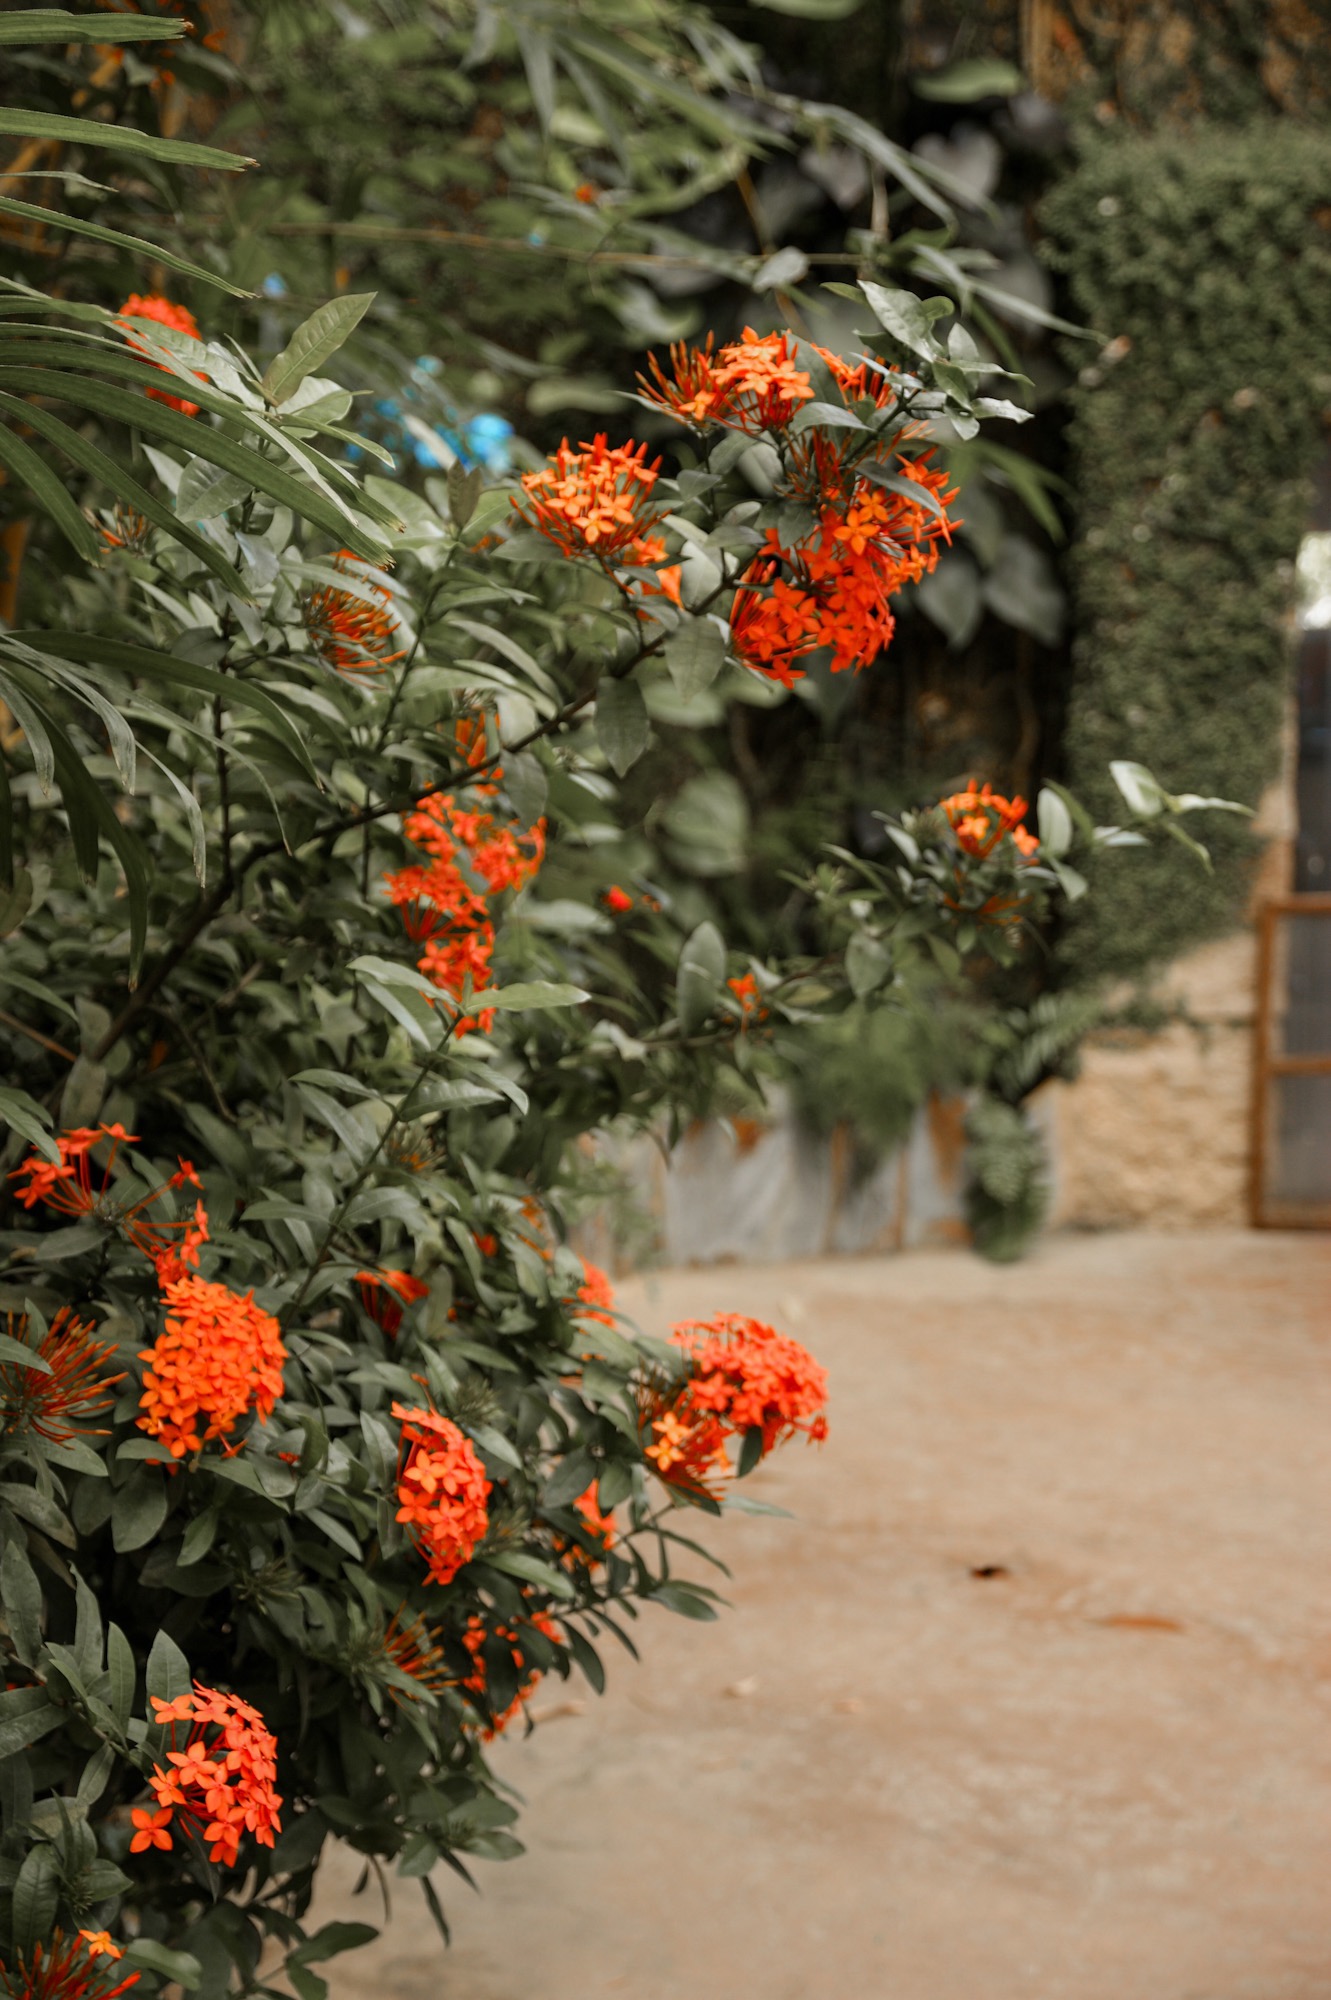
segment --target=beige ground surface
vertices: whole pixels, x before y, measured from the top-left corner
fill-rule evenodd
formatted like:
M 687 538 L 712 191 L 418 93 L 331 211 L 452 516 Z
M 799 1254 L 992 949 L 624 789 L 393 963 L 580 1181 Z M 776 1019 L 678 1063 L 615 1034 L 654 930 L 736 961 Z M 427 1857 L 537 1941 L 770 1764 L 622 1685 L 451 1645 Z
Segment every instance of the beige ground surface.
M 625 1291 L 625 1303 L 654 1329 L 687 1314 L 739 1308 L 782 1324 L 817 1351 L 832 1373 L 832 1437 L 821 1452 L 792 1445 L 747 1490 L 797 1515 L 709 1524 L 711 1543 L 731 1560 L 733 1610 L 711 1627 L 647 1613 L 642 1664 L 614 1660 L 610 1695 L 562 1715 L 558 1685 L 535 1701 L 548 1720 L 499 1752 L 500 1770 L 527 1795 L 525 1861 L 482 1868 L 483 1898 L 441 1878 L 457 1944 L 445 1961 L 411 1884 L 398 1885 L 393 1924 L 377 1946 L 338 1963 L 333 2000 L 711 2000 L 1326 2000 L 1331 1994 L 1331 1238 L 1239 1234 L 1055 1238 L 1017 1269 L 996 1271 L 962 1253 L 675 1273 Z M 341 1855 L 326 1870 L 321 1914 L 361 1914 Z

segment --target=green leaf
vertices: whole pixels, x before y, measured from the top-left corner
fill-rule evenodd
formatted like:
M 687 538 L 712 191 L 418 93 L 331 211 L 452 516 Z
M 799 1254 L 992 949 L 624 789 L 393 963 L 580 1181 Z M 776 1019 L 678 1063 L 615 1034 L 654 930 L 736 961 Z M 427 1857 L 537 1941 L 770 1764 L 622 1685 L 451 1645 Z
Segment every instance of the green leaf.
M 650 742 L 651 726 L 641 688 L 632 678 L 603 680 L 597 688 L 595 707 L 595 725 L 598 742 L 617 776 L 623 776 L 642 755 Z
M 56 1853 L 48 1843 L 42 1842 L 31 1848 L 23 1862 L 13 1889 L 12 1920 L 13 1941 L 17 1950 L 25 1956 L 30 1956 L 35 1945 L 47 1939 L 54 1923 L 59 1899 L 60 1868 Z
M 20 486 L 25 487 L 45 513 L 52 519 L 74 548 L 85 560 L 96 561 L 102 552 L 102 546 L 93 528 L 44 459 L 10 429 L 0 429 L 0 463 Z M 46 210 L 34 209 L 36 215 L 45 215 Z
M 490 1567 L 505 1574 L 537 1585 L 559 1599 L 568 1599 L 574 1596 L 574 1589 L 566 1575 L 541 1560 L 522 1551 L 499 1550 L 485 1553 L 483 1559 Z
M 195 263 L 162 244 L 56 210 L 0 195 L 0 212 L 22 220 L 39 222 L 44 226 L 83 236 L 152 261 L 200 283 L 206 284 L 239 298 L 249 298 L 252 294 L 219 274 Z
M 253 488 L 249 481 L 212 464 L 205 459 L 195 457 L 184 467 L 175 496 L 176 511 L 181 519 L 194 522 L 214 518 L 251 496 Z
M 704 1023 L 716 1002 L 725 973 L 726 957 L 725 944 L 716 926 L 708 920 L 694 930 L 682 947 L 676 976 L 676 1012 L 683 1032 L 687 1035 L 696 1032 Z
M 799 283 L 809 272 L 809 259 L 807 253 L 796 246 L 785 246 L 764 258 L 751 280 L 751 288 L 756 293 L 781 290 L 788 286 Z
M 1129 808 L 1136 816 L 1145 818 L 1158 816 L 1167 804 L 1167 795 L 1157 779 L 1144 765 L 1127 760 L 1114 760 L 1109 765 L 1110 775 Z
M 33 1487 L 11 1483 L 0 1485 L 0 1502 L 62 1546 L 76 1547 L 76 1536 L 65 1515 L 53 1500 Z
M 955 311 L 954 301 L 939 296 L 923 300 L 911 292 L 892 290 L 867 281 L 861 283 L 860 289 L 882 327 L 912 353 L 929 360 L 945 359 L 945 351 L 932 331 L 934 321 Z
M 748 1428 L 744 1435 L 736 1467 L 736 1478 L 744 1478 L 756 1468 L 764 1454 L 764 1435 L 761 1425 L 753 1425 Z
M 689 700 L 709 687 L 716 678 L 725 662 L 725 639 L 721 625 L 707 615 L 690 619 L 668 638 L 663 648 L 665 661 L 675 687 L 682 699 Z
M 110 1623 L 107 1629 L 107 1666 L 111 1685 L 110 1704 L 113 1713 L 122 1730 L 126 1727 L 132 1713 L 136 1686 L 136 1668 L 132 1647 L 118 1624 Z
M 113 1546 L 120 1553 L 142 1548 L 157 1533 L 166 1517 L 169 1501 L 164 1472 L 136 1474 L 114 1497 L 111 1519 Z
M 859 998 L 881 986 L 891 971 L 891 954 L 884 942 L 861 930 L 852 937 L 846 951 L 846 970 L 848 982 L 854 995 Z
M 199 1960 L 190 1954 L 169 1949 L 157 1941 L 140 1936 L 126 1946 L 121 1964 L 122 1968 L 140 1968 L 160 1973 L 167 1981 L 176 1983 L 191 1991 L 195 1990 L 202 1984 L 203 1974 Z
M 1022 72 L 1012 63 L 996 57 L 975 57 L 961 60 L 940 71 L 912 76 L 911 84 L 916 94 L 929 100 L 950 103 L 968 103 L 995 96 L 1010 97 L 1024 91 L 1026 84 Z
M 103 1650 L 102 1624 L 96 1598 L 81 1576 L 75 1571 L 76 1607 L 76 1626 L 73 1651 L 78 1668 L 83 1680 L 91 1682 L 102 1670 Z
M 186 30 L 185 20 L 123 15 L 109 19 L 103 14 L 77 15 L 62 9 L 20 9 L 0 19 L 0 46 L 79 43 L 114 44 L 182 38 Z
M 79 1779 L 76 1794 L 77 1802 L 89 1808 L 100 1799 L 106 1788 L 116 1761 L 116 1751 L 110 1743 L 103 1743 L 90 1757 Z M 80 1885 L 86 1893 L 86 1878 L 81 1878 Z
M 100 481 L 109 492 L 189 548 L 230 589 L 243 598 L 247 593 L 242 579 L 231 563 L 196 531 L 179 520 L 171 509 L 131 474 L 127 468 L 60 419 L 53 411 L 0 389 L 0 410 L 42 435 L 74 463 Z M 7 369 L 0 371 L 5 381 L 41 374 L 46 378 L 42 393 L 81 402 L 97 411 L 100 407 L 96 388 L 89 403 L 87 394 L 66 395 L 67 379 L 56 371 Z M 127 417 L 128 422 L 143 414 L 136 402 Z M 123 393 L 106 389 L 107 397 Z
M 59 1164 L 59 1150 L 47 1129 L 51 1124 L 51 1114 L 23 1090 L 0 1084 L 0 1120 L 27 1141 L 52 1164 Z M 38 1366 L 35 1355 L 29 1365 Z
M 695 1586 L 674 1580 L 666 1580 L 657 1584 L 651 1593 L 651 1600 L 681 1615 L 702 1622 L 714 1621 L 718 1615 L 715 1604 Z
M 1042 858 L 1059 859 L 1069 851 L 1073 841 L 1073 822 L 1068 806 L 1057 792 L 1048 787 L 1043 787 L 1037 798 L 1038 829 Z
M 17 1689 L 0 1694 L 0 1762 L 27 1747 L 66 1721 L 66 1712 L 52 1703 L 46 1689 L 42 1687 Z
M 146 1664 L 146 1691 L 150 1701 L 154 1698 L 170 1702 L 190 1692 L 191 1682 L 189 1663 L 181 1649 L 165 1630 L 159 1630 L 154 1639 Z
M 515 983 L 502 988 L 491 989 L 473 995 L 468 1003 L 470 1011 L 493 1008 L 501 1011 L 528 1011 L 581 1004 L 591 997 L 587 991 L 571 984 L 539 981 Z
M 91 120 L 0 106 L 0 136 L 41 139 L 126 153 L 167 163 L 236 171 L 256 163 L 253 159 L 195 143 L 168 139 L 124 127 Z
M 296 1086 L 299 1096 L 313 1115 L 332 1132 L 358 1166 L 374 1148 L 375 1141 L 337 1101 L 316 1086 L 307 1083 Z
M 662 817 L 674 860 L 689 873 L 702 877 L 714 877 L 740 873 L 745 867 L 749 825 L 749 806 L 737 779 L 728 771 L 716 770 L 700 774 L 688 780 L 667 807 Z
M 1048 555 L 1021 535 L 1004 535 L 995 562 L 983 585 L 984 600 L 990 609 L 1012 626 L 1028 632 L 1044 644 L 1055 645 L 1061 633 L 1066 602 Z
M 42 1606 L 41 1587 L 24 1548 L 16 1536 L 7 1540 L 0 1563 L 0 1592 L 10 1636 L 20 1661 L 26 1665 L 34 1666 L 42 1644 L 40 1617 Z
M 0 381 L 34 396 L 49 396 L 155 434 L 248 479 L 254 487 L 374 561 L 383 555 L 383 547 L 367 535 L 348 507 L 334 497 L 327 481 L 323 492 L 228 435 L 132 390 L 119 389 L 104 381 L 86 381 L 63 369 L 0 366 Z M 194 549 L 240 598 L 248 594 L 237 573 L 210 544 L 136 484 L 122 467 L 116 466 L 108 482 L 111 489 Z M 44 434 L 69 428 L 31 402 L 5 395 L 0 402 Z M 194 392 L 199 403 L 238 422 L 249 416 L 234 400 L 211 392 L 201 381 Z M 92 470 L 96 459 L 107 469 L 115 463 L 80 439 L 71 444 L 62 435 L 60 447 Z M 293 454 L 308 474 L 307 455 Z M 268 436 L 273 427 L 255 423 L 261 435 Z
M 794 17 L 819 21 L 833 21 L 846 19 L 860 8 L 864 0 L 753 0 L 753 4 L 764 10 Z
M 459 533 L 466 528 L 473 516 L 480 498 L 484 481 L 483 469 L 477 465 L 465 471 L 459 460 L 447 469 L 447 493 L 450 516 Z
M 291 1953 L 286 1962 L 288 1970 L 293 1964 L 307 1965 L 321 1962 L 349 1950 L 357 1949 L 373 1941 L 380 1934 L 375 1928 L 364 1923 L 343 1921 L 333 1921 L 325 1924 Z
M 318 774 L 305 737 L 279 702 L 262 687 L 235 674 L 224 675 L 211 668 L 147 647 L 91 632 L 19 631 L 10 636 L 36 651 L 74 660 L 113 666 L 140 677 L 157 680 L 168 686 L 185 687 L 249 711 L 266 721 L 317 782 Z
M 351 294 L 333 299 L 318 308 L 296 329 L 287 345 L 270 363 L 262 378 L 261 386 L 270 403 L 280 406 L 308 375 L 312 374 L 341 347 L 357 326 L 375 297 L 375 293 Z

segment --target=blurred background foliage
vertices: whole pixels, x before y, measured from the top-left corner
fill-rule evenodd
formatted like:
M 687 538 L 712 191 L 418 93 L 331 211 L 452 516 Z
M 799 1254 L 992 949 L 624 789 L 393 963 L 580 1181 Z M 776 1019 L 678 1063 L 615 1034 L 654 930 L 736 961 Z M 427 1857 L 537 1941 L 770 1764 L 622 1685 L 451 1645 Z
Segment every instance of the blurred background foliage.
M 883 837 L 876 817 L 955 788 L 971 772 L 1029 797 L 1050 778 L 1094 789 L 1109 757 L 1140 754 L 1166 781 L 1256 804 L 1278 758 L 1286 652 L 1280 625 L 1328 388 L 1316 349 L 1327 315 L 1328 146 L 1320 131 L 1331 73 L 1326 7 L 1307 0 L 507 0 L 144 0 L 131 12 L 186 12 L 197 28 L 189 50 L 50 48 L 11 65 L 9 101 L 48 109 L 73 90 L 86 114 L 257 157 L 244 175 L 182 175 L 172 161 L 35 150 L 2 192 L 162 241 L 183 227 L 200 264 L 255 296 L 238 300 L 162 269 L 151 274 L 208 326 L 270 352 L 328 294 L 374 292 L 375 304 L 331 368 L 357 399 L 349 422 L 419 481 L 457 460 L 501 479 L 567 436 L 643 434 L 679 466 L 679 437 L 628 399 L 647 351 L 673 339 L 788 324 L 833 348 L 849 344 L 853 314 L 827 284 L 863 277 L 949 295 L 985 352 L 1022 371 L 1030 420 L 947 445 L 965 524 L 955 546 L 904 607 L 888 662 L 858 680 L 812 673 L 789 700 L 762 686 L 648 689 L 654 743 L 632 775 L 643 837 L 623 866 L 665 866 L 685 910 L 756 946 L 797 944 L 807 910 L 790 877 L 822 841 L 872 854 Z M 890 1145 L 929 1090 L 979 1086 L 1008 1107 L 1074 1063 L 1104 973 L 1143 977 L 1180 947 L 1238 921 L 1257 850 L 1251 834 L 1223 827 L 1210 889 L 1177 893 L 1189 857 L 1162 851 L 981 991 L 941 994 L 927 1025 L 810 1031 L 792 1070 L 809 1116 L 851 1118 L 866 1148 Z M 145 269 L 90 237 L 50 236 L 15 218 L 5 222 L 16 275 L 116 305 Z M 64 551 L 39 530 L 22 565 L 25 617 L 63 587 Z M 12 585 L 28 527 L 4 530 Z M 976 1145 L 1002 1152 L 1001 1117 Z

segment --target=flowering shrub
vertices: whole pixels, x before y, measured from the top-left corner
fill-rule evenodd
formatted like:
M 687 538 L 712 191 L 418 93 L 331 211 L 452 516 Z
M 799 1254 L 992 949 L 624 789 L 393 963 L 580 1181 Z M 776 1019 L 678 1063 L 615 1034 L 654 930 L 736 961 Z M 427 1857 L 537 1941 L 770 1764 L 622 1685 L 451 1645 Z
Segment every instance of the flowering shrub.
M 868 667 L 891 637 L 891 596 L 950 532 L 948 484 L 928 460 L 930 424 L 983 416 L 982 361 L 870 288 L 881 326 L 848 363 L 784 334 L 677 353 L 646 393 L 686 425 L 673 477 L 636 445 L 565 444 L 545 469 L 487 491 L 475 471 L 406 491 L 335 456 L 349 398 L 310 368 L 335 351 L 364 302 L 325 306 L 267 369 L 164 318 L 174 345 L 80 307 L 78 341 L 49 339 L 49 401 L 84 394 L 147 441 L 110 496 L 94 487 L 104 558 L 40 627 L 0 637 L 4 691 L 23 729 L 6 747 L 15 817 L 4 1036 L 27 1089 L 8 1088 L 0 1490 L 6 1691 L 0 1695 L 0 1938 L 10 1993 L 105 2000 L 136 1980 L 251 1991 L 276 1952 L 300 2000 L 323 2000 L 315 1963 L 371 1934 L 364 1924 L 302 1930 L 318 1856 L 330 1834 L 419 1882 L 442 1925 L 432 1867 L 519 1851 L 483 1750 L 548 1674 L 604 1681 L 602 1651 L 648 1603 L 705 1620 L 716 1599 L 689 1575 L 681 1507 L 717 1514 L 778 1444 L 826 1435 L 827 1384 L 816 1361 L 777 1330 L 734 1315 L 647 1339 L 569 1240 L 604 1188 L 597 1135 L 682 1119 L 752 1067 L 773 1029 L 822 1011 L 909 1004 L 911 962 L 964 967 L 1021 951 L 1029 916 L 1081 886 L 1068 854 L 1122 837 L 1042 794 L 1037 831 L 982 787 L 890 827 L 890 860 L 814 859 L 805 890 L 821 942 L 798 960 L 746 960 L 626 849 L 619 780 L 648 746 L 660 690 L 792 683 L 818 648 L 833 670 Z M 755 501 L 736 466 L 756 443 L 771 457 L 772 497 Z M 17 301 L 13 322 L 47 334 L 63 303 Z M 162 370 L 188 382 L 196 415 L 159 398 Z

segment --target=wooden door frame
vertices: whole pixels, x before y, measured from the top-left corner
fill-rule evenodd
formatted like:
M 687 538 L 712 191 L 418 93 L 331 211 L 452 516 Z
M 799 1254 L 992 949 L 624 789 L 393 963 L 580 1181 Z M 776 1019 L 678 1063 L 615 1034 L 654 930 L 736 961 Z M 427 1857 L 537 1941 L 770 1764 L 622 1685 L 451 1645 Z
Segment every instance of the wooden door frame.
M 1278 923 L 1286 917 L 1315 917 L 1331 922 L 1331 892 L 1284 896 L 1264 903 L 1258 914 L 1257 994 L 1254 1033 L 1251 1144 L 1250 1211 L 1254 1227 L 1331 1229 L 1331 1199 L 1323 1203 L 1295 1203 L 1274 1201 L 1267 1194 L 1268 1121 L 1273 1080 L 1293 1076 L 1331 1075 L 1331 1048 L 1322 1053 L 1293 1055 L 1276 1053 L 1270 1045 L 1274 1011 L 1275 936 Z

